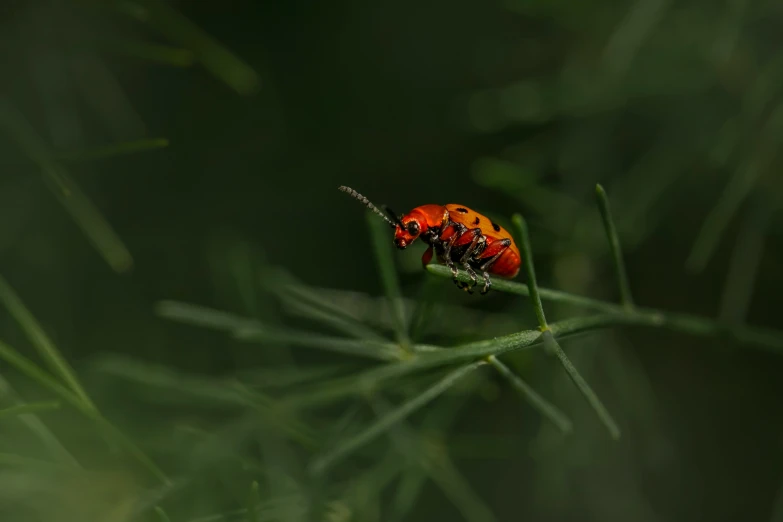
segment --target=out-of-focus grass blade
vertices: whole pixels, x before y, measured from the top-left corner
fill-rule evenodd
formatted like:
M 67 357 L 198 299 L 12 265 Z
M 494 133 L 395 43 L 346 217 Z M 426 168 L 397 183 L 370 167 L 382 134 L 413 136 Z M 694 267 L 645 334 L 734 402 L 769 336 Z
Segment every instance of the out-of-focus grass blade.
M 258 482 L 254 481 L 251 484 L 250 491 L 248 497 L 247 506 L 248 518 L 249 522 L 259 522 L 260 520 L 258 513 L 258 509 L 261 502 L 259 492 L 259 486 Z
M 470 485 L 451 460 L 446 453 L 442 453 L 431 468 L 430 476 L 454 505 L 459 509 L 466 521 L 471 522 L 492 522 L 497 519 L 489 508 L 478 496 Z
M 389 235 L 389 228 L 387 224 L 372 212 L 367 212 L 366 216 L 374 249 L 376 261 L 394 321 L 397 340 L 403 349 L 408 349 L 410 345 L 407 322 L 396 270 L 394 266 L 392 244 Z
M 192 51 L 199 62 L 212 74 L 242 95 L 252 94 L 259 87 L 260 79 L 253 69 L 187 18 L 161 0 L 115 0 L 115 4 L 121 11 L 154 28 L 172 42 Z
M 611 437 L 616 440 L 620 438 L 621 432 L 619 427 L 603 403 L 587 383 L 567 356 L 553 336 L 551 331 L 547 331 L 543 333 L 543 338 L 546 349 L 557 356 L 568 375 L 590 405 L 595 411 L 597 415 L 609 432 Z
M 489 356 L 488 360 L 491 365 L 495 367 L 498 371 L 522 396 L 528 403 L 564 433 L 568 433 L 572 431 L 572 423 L 568 417 L 554 405 L 545 399 L 539 394 L 526 382 L 514 373 L 503 363 L 494 356 Z
M 269 269 L 264 276 L 264 284 L 295 312 L 301 315 L 312 319 L 343 333 L 357 338 L 384 341 L 384 337 L 363 324 L 354 317 L 326 299 L 320 294 L 314 291 L 298 281 L 287 272 L 279 269 Z
M 596 194 L 600 211 L 610 246 L 614 263 L 617 281 L 621 297 L 621 303 L 626 306 L 632 308 L 634 304 L 630 288 L 630 284 L 624 262 L 622 249 L 620 243 L 606 193 L 603 187 L 599 183 L 596 186 Z
M 0 100 L 0 129 L 4 130 L 18 145 L 33 163 L 38 166 L 59 200 L 96 249 L 113 269 L 119 273 L 126 272 L 132 268 L 133 260 L 127 248 L 95 206 L 72 180 L 66 170 L 54 160 L 51 151 L 19 111 L 3 100 Z
M 345 339 L 298 331 L 270 327 L 256 320 L 239 317 L 233 314 L 195 305 L 171 301 L 162 301 L 157 304 L 156 311 L 160 316 L 188 324 L 220 330 L 229 333 L 236 339 L 248 342 L 260 342 L 283 343 L 387 361 L 400 359 L 400 348 L 393 343 L 368 340 Z
M 61 384 L 52 376 L 22 355 L 12 347 L 0 341 L 0 359 L 4 360 L 32 380 L 53 392 L 66 402 L 73 406 L 88 418 L 94 421 L 101 430 L 120 445 L 152 474 L 165 484 L 169 485 L 170 481 L 163 471 L 130 439 L 101 415 L 96 409 L 91 408 L 82 401 L 79 396 Z
M 101 46 L 101 51 L 115 52 L 127 56 L 158 64 L 184 68 L 192 66 L 196 58 L 192 50 L 176 47 L 129 40 L 110 42 L 106 43 Z
M 416 397 L 403 404 L 379 419 L 363 431 L 315 460 L 312 464 L 311 469 L 314 473 L 320 474 L 333 464 L 386 431 L 398 422 L 425 405 L 454 385 L 458 380 L 472 372 L 486 362 L 478 361 L 463 366 L 451 372 L 439 381 Z
M 389 434 L 395 447 L 400 454 L 430 477 L 444 492 L 449 499 L 458 509 L 468 521 L 473 522 L 495 520 L 491 512 L 481 500 L 451 462 L 444 448 L 440 446 L 431 446 L 432 451 L 427 451 L 428 447 L 424 444 L 424 438 L 416 434 L 403 421 L 389 429 Z M 403 497 L 399 498 L 400 503 L 397 507 L 397 514 L 409 507 L 414 502 L 421 484 L 421 475 L 413 472 L 410 480 L 406 485 L 407 490 Z M 375 398 L 374 405 L 380 416 L 390 414 L 390 409 L 384 401 Z
M 26 425 L 31 432 L 35 435 L 48 450 L 50 455 L 60 463 L 71 468 L 80 468 L 81 466 L 77 460 L 65 447 L 62 443 L 40 419 L 36 415 L 27 413 L 19 416 L 19 420 Z M 6 396 L 19 404 L 24 404 L 17 395 L 11 386 L 9 382 L 0 375 L 0 386 Z
M 723 320 L 731 322 L 744 322 L 750 305 L 759 266 L 764 250 L 765 235 L 776 208 L 769 200 L 760 200 L 750 208 L 737 236 L 731 258 L 727 277 L 724 284 L 719 317 Z
M 425 278 L 414 309 L 411 316 L 410 338 L 414 342 L 422 337 L 431 321 L 439 302 L 438 297 L 444 287 L 444 281 L 428 274 Z
M 686 268 L 693 272 L 701 272 L 712 257 L 726 228 L 742 204 L 754 189 L 758 181 L 771 167 L 780 147 L 783 130 L 783 104 L 779 104 L 771 113 L 751 154 L 737 170 L 725 188 L 718 202 L 706 218 L 698 235 L 686 263 Z
M 155 139 L 147 139 L 125 142 L 75 151 L 65 152 L 57 154 L 57 159 L 66 162 L 83 162 L 104 159 L 112 157 L 165 148 L 169 146 L 169 140 L 165 138 L 157 138 Z
M 155 306 L 156 313 L 161 317 L 191 325 L 223 331 L 232 332 L 248 328 L 259 327 L 260 322 L 254 319 L 239 316 L 231 313 L 193 304 L 175 301 L 164 300 L 158 302 Z
M 311 444 L 314 437 L 309 428 L 278 407 L 277 403 L 267 395 L 236 382 L 222 382 L 212 379 L 197 377 L 165 367 L 140 363 L 124 357 L 105 356 L 97 363 L 96 368 L 111 375 L 170 393 L 175 392 L 207 402 L 215 402 L 247 408 L 254 408 L 268 420 L 270 425 L 274 425 L 306 444 Z
M 155 512 L 159 522 L 171 522 L 170 518 L 169 517 L 165 511 L 160 507 L 155 505 L 154 509 L 154 513 Z
M 51 371 L 62 380 L 65 385 L 79 397 L 86 407 L 92 410 L 96 410 L 95 405 L 79 381 L 75 372 L 24 304 L 13 289 L 1 275 L 0 277 L 0 299 L 11 315 L 18 323 L 26 334 L 31 343 L 36 349 Z
M 60 409 L 61 405 L 58 401 L 49 401 L 48 402 L 26 403 L 2 409 L 0 409 L 0 419 L 11 417 L 15 417 L 26 414 L 33 413 L 51 411 Z

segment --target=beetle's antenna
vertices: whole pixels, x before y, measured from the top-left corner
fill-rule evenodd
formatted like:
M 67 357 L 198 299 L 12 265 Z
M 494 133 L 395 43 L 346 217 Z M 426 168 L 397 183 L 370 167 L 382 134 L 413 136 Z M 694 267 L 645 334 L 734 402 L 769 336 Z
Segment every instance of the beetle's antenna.
M 391 220 L 372 203 L 365 197 L 354 190 L 346 186 L 342 186 L 338 187 L 339 190 L 347 193 L 353 197 L 357 199 L 364 204 L 371 210 L 380 216 L 392 227 L 396 228 L 397 224 Z
M 391 209 L 387 206 L 386 205 L 382 205 L 382 209 L 389 215 L 394 222 L 401 225 L 402 221 L 400 217 Z

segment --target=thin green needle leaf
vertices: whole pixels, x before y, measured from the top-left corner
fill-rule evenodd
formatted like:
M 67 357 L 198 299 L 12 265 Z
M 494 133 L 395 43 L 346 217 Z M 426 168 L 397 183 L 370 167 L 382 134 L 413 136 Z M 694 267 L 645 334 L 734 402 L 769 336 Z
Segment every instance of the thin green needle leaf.
M 488 506 L 482 501 L 446 454 L 441 454 L 437 461 L 432 467 L 430 475 L 433 480 L 457 508 L 467 522 L 494 522 L 496 518 Z
M 626 270 L 619 238 L 611 213 L 607 195 L 603 187 L 599 183 L 596 186 L 596 194 L 600 211 L 611 250 L 614 262 L 618 285 L 621 297 L 621 303 L 627 307 L 633 307 L 634 303 Z
M 1 275 L 0 277 L 0 299 L 11 315 L 18 323 L 51 371 L 62 380 L 65 385 L 79 397 L 86 407 L 96 411 L 96 407 L 79 381 L 75 372 L 21 300 L 13 289 Z
M 169 147 L 169 141 L 164 138 L 158 138 L 156 139 L 146 139 L 120 143 L 86 149 L 61 153 L 57 155 L 57 159 L 67 162 L 79 162 L 99 160 L 112 157 L 132 154 L 141 152 Z
M 11 417 L 15 417 L 26 414 L 34 413 L 57 410 L 62 406 L 58 401 L 48 401 L 50 402 L 27 403 L 18 405 L 3 409 L 0 409 L 0 419 Z
M 95 206 L 72 180 L 66 170 L 55 160 L 49 148 L 22 114 L 9 104 L 0 101 L 0 126 L 19 146 L 33 163 L 37 165 L 55 195 L 96 249 L 116 272 L 125 273 L 133 267 L 133 260 L 127 248 Z
M 412 314 L 411 337 L 413 341 L 420 339 L 431 319 L 438 303 L 438 296 L 443 287 L 443 281 L 437 278 L 427 276 L 424 280 L 419 296 Z
M 764 251 L 765 237 L 770 221 L 777 207 L 770 201 L 759 201 L 749 210 L 749 214 L 744 220 L 736 239 L 730 262 L 728 273 L 723 289 L 719 316 L 721 320 L 737 323 L 744 321 L 751 302 L 759 267 Z
M 398 485 L 395 489 L 395 496 L 393 501 L 389 520 L 392 522 L 398 522 L 403 520 L 413 508 L 427 479 L 427 473 L 422 469 L 419 468 L 415 469 L 408 469 L 404 475 L 402 476 Z
M 352 336 L 361 339 L 370 339 L 378 341 L 385 341 L 385 338 L 341 308 L 300 282 L 283 270 L 275 269 L 269 271 L 263 278 L 263 284 L 279 297 L 285 304 L 301 315 L 320 322 L 325 325 Z
M 591 406 L 596 412 L 599 418 L 608 430 L 612 438 L 616 440 L 620 438 L 620 429 L 606 408 L 572 363 L 553 336 L 551 331 L 547 331 L 543 333 L 543 339 L 546 349 L 557 356 L 566 371 L 568 375 Z
M 538 287 L 539 296 L 543 300 L 564 303 L 582 307 L 586 309 L 609 313 L 623 313 L 623 308 L 616 304 L 568 293 L 566 292 Z M 492 282 L 492 290 L 505 292 L 528 297 L 530 296 L 530 290 L 526 284 L 508 280 L 494 278 Z M 428 271 L 441 277 L 452 278 L 452 273 L 446 266 L 437 264 L 431 264 L 426 267 Z M 463 282 L 469 282 L 470 278 L 464 270 L 458 270 L 457 279 Z
M 154 510 L 155 512 L 159 522 L 171 522 L 170 518 L 169 517 L 165 511 L 160 507 L 155 505 Z
M 367 212 L 367 220 L 374 248 L 375 255 L 385 292 L 388 298 L 389 304 L 394 322 L 397 339 L 401 347 L 408 349 L 411 343 L 409 338 L 402 298 L 396 271 L 393 262 L 393 256 L 392 243 L 389 237 L 389 228 L 387 224 L 371 212 Z
M 555 406 L 540 395 L 528 384 L 522 379 L 511 371 L 512 370 L 494 356 L 489 356 L 487 359 L 490 364 L 497 369 L 502 376 L 508 380 L 511 385 L 515 388 L 530 405 L 538 411 L 564 433 L 571 433 L 573 426 L 569 418 Z
M 140 21 L 154 28 L 171 41 L 192 51 L 201 64 L 213 75 L 224 82 L 240 94 L 247 95 L 256 91 L 261 83 L 258 75 L 252 68 L 191 21 L 166 3 L 160 0 L 127 0 L 123 2 L 122 11 L 135 17 Z
M 602 301 L 554 290 L 539 289 L 540 298 L 551 301 L 567 303 L 602 312 L 598 317 L 601 326 L 622 325 L 635 325 L 661 328 L 694 335 L 712 337 L 725 336 L 747 345 L 768 350 L 778 354 L 783 354 L 783 332 L 766 328 L 738 325 L 728 325 L 714 319 L 687 314 L 636 307 L 631 311 L 618 304 Z M 492 289 L 524 296 L 531 295 L 528 286 L 518 282 L 494 279 Z M 429 265 L 427 270 L 442 277 L 452 278 L 452 274 L 446 267 L 438 265 Z M 470 283 L 470 278 L 465 272 L 460 270 L 457 276 L 458 280 Z M 550 327 L 554 330 L 555 324 Z
M 696 273 L 702 272 L 716 249 L 725 230 L 743 202 L 749 195 L 762 172 L 756 164 L 749 164 L 737 171 L 728 184 L 718 202 L 706 218 L 694 243 L 690 254 L 686 261 L 686 268 L 690 271 Z
M 414 412 L 428 403 L 453 386 L 457 381 L 485 363 L 484 361 L 478 361 L 461 367 L 449 374 L 419 395 L 380 418 L 366 429 L 314 461 L 311 467 L 312 472 L 319 474 L 324 472 L 327 468 L 362 446 L 368 443 Z
M 260 522 L 260 516 L 259 518 L 258 508 L 261 503 L 259 492 L 259 486 L 258 482 L 254 481 L 251 484 L 249 496 L 248 495 L 247 508 L 248 518 L 249 522 Z
M 60 464 L 73 469 L 81 469 L 81 466 L 75 457 L 67 450 L 63 444 L 41 420 L 35 414 L 22 414 L 19 419 L 41 442 L 48 450 L 51 456 L 57 460 Z M 7 398 L 19 404 L 24 404 L 10 383 L 0 375 L 0 384 Z
M 101 50 L 105 52 L 116 52 L 128 56 L 155 63 L 176 67 L 186 68 L 192 66 L 195 61 L 195 55 L 191 50 L 177 47 L 126 40 L 117 42 L 108 42 L 102 45 Z
M 168 319 L 227 332 L 237 339 L 248 342 L 282 343 L 387 361 L 400 359 L 401 352 L 399 347 L 393 343 L 364 340 L 347 339 L 284 329 L 270 327 L 256 320 L 201 306 L 171 301 L 161 301 L 156 306 L 157 314 Z
M 28 377 L 44 387 L 50 390 L 97 424 L 111 437 L 122 446 L 135 458 L 155 476 L 165 484 L 171 483 L 167 477 L 148 456 L 127 437 L 107 420 L 95 409 L 89 407 L 73 392 L 58 382 L 54 377 L 20 354 L 12 347 L 0 341 L 0 359 L 3 359 Z
M 742 204 L 757 185 L 758 180 L 771 168 L 780 148 L 781 136 L 783 132 L 783 104 L 778 104 L 771 112 L 750 157 L 733 175 L 716 205 L 705 220 L 686 263 L 686 268 L 694 272 L 701 272 L 712 256 L 726 228 Z
M 548 327 L 543 308 L 540 295 L 538 290 L 527 226 L 526 222 L 520 214 L 516 214 L 511 218 L 519 235 L 519 244 L 523 258 L 528 281 L 527 283 L 531 300 L 542 331 L 548 329 Z

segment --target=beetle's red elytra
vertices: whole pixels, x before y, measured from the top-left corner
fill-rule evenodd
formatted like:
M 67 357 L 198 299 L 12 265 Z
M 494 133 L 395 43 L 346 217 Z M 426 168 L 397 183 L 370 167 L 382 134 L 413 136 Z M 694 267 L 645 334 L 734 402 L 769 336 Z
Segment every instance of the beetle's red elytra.
M 465 206 L 457 204 L 438 205 L 430 204 L 419 206 L 402 216 L 398 216 L 388 208 L 384 207 L 388 216 L 355 190 L 342 185 L 338 189 L 349 194 L 363 203 L 395 229 L 394 244 L 400 249 L 405 249 L 419 238 L 429 245 L 422 258 L 422 262 L 425 267 L 436 254 L 439 262 L 449 267 L 452 272 L 455 284 L 472 294 L 477 281 L 477 269 L 482 275 L 485 282 L 480 294 L 486 294 L 492 285 L 490 275 L 513 279 L 518 275 L 521 265 L 520 252 L 509 232 L 486 217 Z M 470 275 L 471 283 L 462 283 L 457 280 L 458 264 Z

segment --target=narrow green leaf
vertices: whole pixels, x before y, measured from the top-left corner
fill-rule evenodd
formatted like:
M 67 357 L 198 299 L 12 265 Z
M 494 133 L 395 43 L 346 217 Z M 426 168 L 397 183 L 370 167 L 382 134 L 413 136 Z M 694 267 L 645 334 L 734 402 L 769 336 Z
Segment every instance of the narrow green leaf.
M 89 199 L 73 181 L 67 171 L 57 162 L 49 148 L 22 114 L 12 106 L 0 100 L 0 129 L 4 130 L 18 145 L 32 162 L 38 166 L 53 192 L 63 206 L 104 259 L 117 273 L 129 272 L 133 265 L 133 260 L 128 249 L 99 211 Z
M 607 195 L 601 184 L 596 184 L 596 193 L 598 204 L 613 257 L 618 286 L 621 297 L 621 303 L 627 307 L 633 307 L 634 303 L 622 253 L 620 242 L 612 216 Z
M 73 392 L 61 384 L 51 375 L 23 356 L 16 350 L 10 346 L 0 341 L 0 357 L 29 378 L 53 392 L 66 402 L 70 404 L 88 418 L 92 420 L 109 436 L 122 446 L 148 470 L 165 484 L 170 484 L 169 479 L 151 459 L 126 436 L 101 415 L 97 410 L 89 407 Z
M 433 480 L 450 500 L 458 509 L 467 522 L 494 522 L 496 518 L 490 509 L 479 497 L 445 452 L 432 467 L 430 474 Z
M 596 412 L 599 418 L 606 427 L 612 438 L 616 440 L 620 438 L 620 431 L 619 427 L 603 404 L 572 363 L 553 336 L 551 331 L 544 331 L 543 338 L 546 349 L 557 356 L 568 375 L 574 383 L 590 405 Z
M 258 75 L 252 68 L 178 11 L 161 0 L 124 0 L 122 10 L 125 14 L 129 14 L 158 31 L 172 42 L 192 51 L 200 63 L 213 75 L 235 90 L 238 94 L 249 95 L 258 89 L 260 82 Z
M 421 468 L 409 468 L 401 478 L 399 483 L 395 490 L 395 494 L 391 509 L 390 522 L 401 522 L 415 506 L 417 500 L 425 484 L 428 477 L 427 473 Z
M 725 283 L 723 289 L 721 300 L 719 318 L 724 321 L 735 323 L 744 322 L 748 310 L 750 306 L 759 267 L 764 250 L 765 236 L 776 207 L 771 201 L 764 199 L 754 203 L 743 221 L 735 242 Z
M 38 416 L 33 414 L 23 414 L 18 418 L 22 423 L 26 425 L 30 432 L 36 436 L 48 451 L 50 455 L 62 465 L 72 469 L 81 469 L 81 465 L 71 452 L 68 451 L 63 444 Z M 18 404 L 25 404 L 16 392 L 11 384 L 0 373 L 0 386 L 4 391 L 7 400 L 10 400 Z
M 51 371 L 62 380 L 65 385 L 79 397 L 86 407 L 92 410 L 96 410 L 95 405 L 81 384 L 75 372 L 43 329 L 32 314 L 27 308 L 7 281 L 0 274 L 0 300 L 8 310 L 11 315 L 18 323 Z
M 392 243 L 389 235 L 389 228 L 387 224 L 371 212 L 367 212 L 366 216 L 372 239 L 375 255 L 383 285 L 386 293 L 394 322 L 397 340 L 402 348 L 407 349 L 411 346 L 402 298 L 393 259 Z
M 515 388 L 530 405 L 538 411 L 564 433 L 570 433 L 572 430 L 572 423 L 568 417 L 555 406 L 540 395 L 526 382 L 521 378 L 512 372 L 510 368 L 503 363 L 494 356 L 489 356 L 487 359 L 490 364 L 497 369 L 502 376 L 508 380 L 511 385 Z
M 442 289 L 444 288 L 443 281 L 435 277 L 427 276 L 425 278 L 414 309 L 412 315 L 412 321 L 410 333 L 413 342 L 421 338 L 434 314 L 436 308 L 438 304 L 438 297 Z
M 105 42 L 100 49 L 104 52 L 114 52 L 131 57 L 154 63 L 176 67 L 186 68 L 192 66 L 195 61 L 195 56 L 192 50 L 176 47 L 128 40 Z
M 259 342 L 282 343 L 387 361 L 400 359 L 400 348 L 393 343 L 368 340 L 346 339 L 271 327 L 255 320 L 201 306 L 171 301 L 161 301 L 156 306 L 157 314 L 168 319 L 227 332 L 237 339 L 247 342 Z
M 544 300 L 569 304 L 582 307 L 589 310 L 593 310 L 608 313 L 623 313 L 624 311 L 622 307 L 614 303 L 598 300 L 561 291 L 543 288 L 538 287 L 539 297 Z M 504 279 L 494 278 L 492 285 L 492 290 L 499 291 L 529 297 L 531 292 L 526 284 Z M 452 277 L 450 270 L 444 265 L 431 264 L 426 267 L 428 271 L 441 277 Z M 469 282 L 470 278 L 464 270 L 459 270 L 457 278 L 463 282 Z
M 247 503 L 248 521 L 251 522 L 260 522 L 258 509 L 261 502 L 259 491 L 259 482 L 253 481 L 251 485 Z
M 154 510 L 158 518 L 159 522 L 171 522 L 170 518 L 169 517 L 165 511 L 159 506 L 154 506 Z
M 403 404 L 379 419 L 361 432 L 315 460 L 312 464 L 311 471 L 317 474 L 324 472 L 327 468 L 362 446 L 368 443 L 389 429 L 394 425 L 434 399 L 451 387 L 461 378 L 467 375 L 485 363 L 480 360 L 461 367 L 449 374 L 419 395 Z
M 614 321 L 615 325 L 632 325 L 654 327 L 700 336 L 715 337 L 723 335 L 743 344 L 771 351 L 778 354 L 783 354 L 783 331 L 752 326 L 736 325 L 728 325 L 714 319 L 687 314 L 636 307 L 631 311 L 618 304 L 588 298 L 555 290 L 539 289 L 540 298 L 551 301 L 567 303 L 604 313 L 598 316 L 601 326 L 610 326 Z M 530 296 L 528 287 L 521 283 L 495 279 L 493 283 L 492 289 L 524 296 Z M 437 265 L 429 265 L 427 270 L 442 277 L 451 277 L 451 272 L 445 267 Z M 463 271 L 458 271 L 458 280 L 469 283 L 470 277 Z M 554 324 L 549 326 L 554 329 Z
M 519 244 L 521 251 L 528 281 L 527 283 L 531 300 L 542 331 L 547 329 L 548 327 L 538 289 L 527 227 L 526 222 L 520 214 L 516 214 L 511 218 L 519 235 Z
M 91 161 L 132 154 L 141 152 L 169 147 L 169 141 L 164 138 L 158 138 L 156 139 L 148 139 L 119 143 L 98 147 L 61 153 L 57 154 L 57 159 L 66 162 L 80 162 Z
M 26 414 L 33 413 L 51 411 L 60 409 L 61 405 L 58 401 L 49 401 L 47 402 L 27 403 L 21 404 L 3 409 L 0 409 L 0 419 L 11 417 L 15 417 Z
M 758 180 L 772 168 L 780 147 L 783 130 L 783 104 L 778 104 L 771 111 L 753 151 L 746 160 L 737 170 L 729 181 L 715 206 L 705 220 L 693 246 L 685 267 L 694 272 L 701 272 L 711 258 L 724 232 L 742 204 L 756 187 Z

